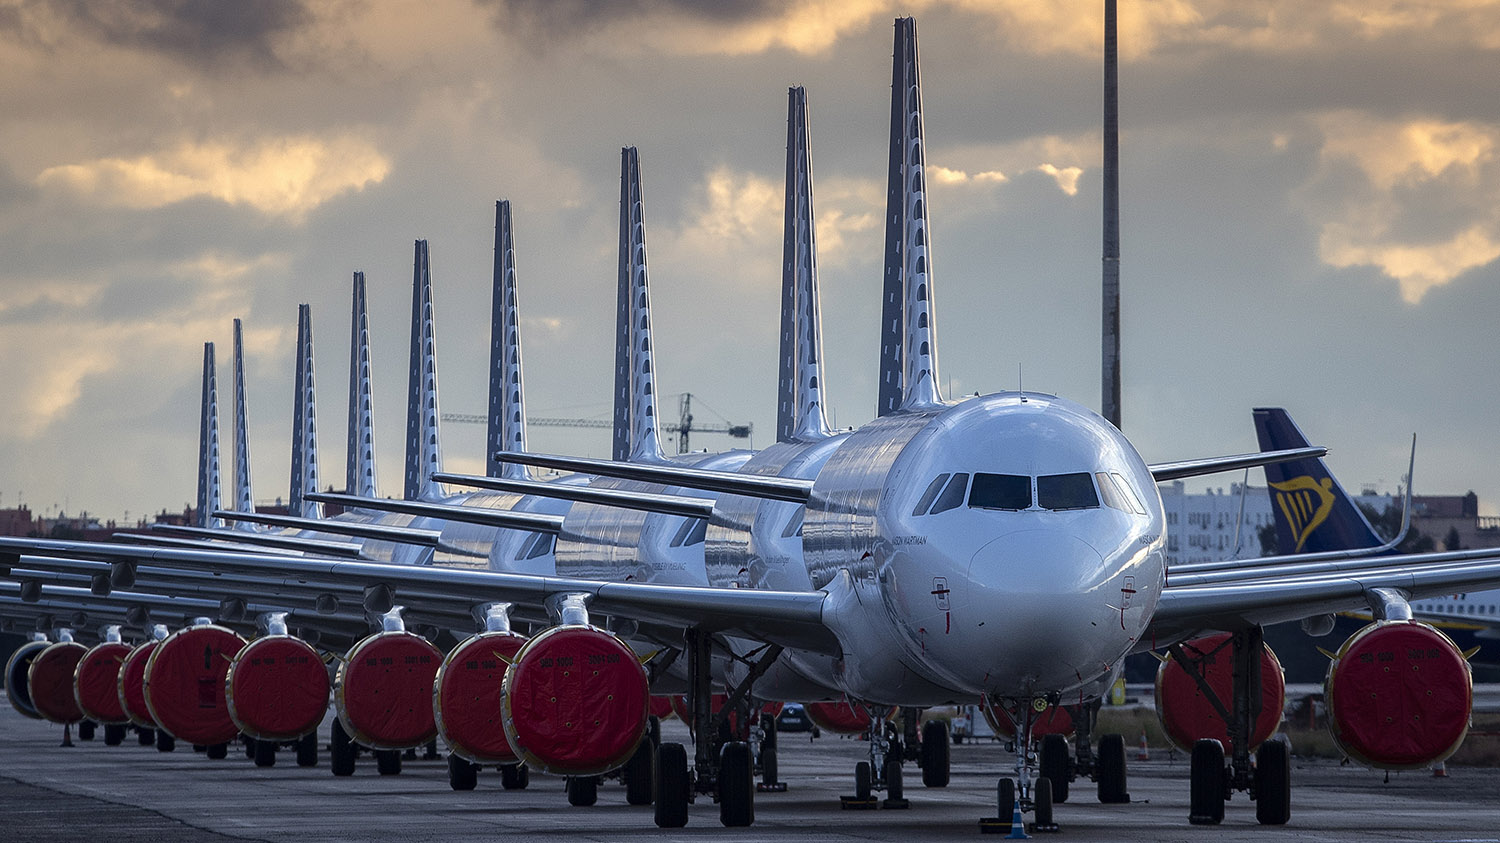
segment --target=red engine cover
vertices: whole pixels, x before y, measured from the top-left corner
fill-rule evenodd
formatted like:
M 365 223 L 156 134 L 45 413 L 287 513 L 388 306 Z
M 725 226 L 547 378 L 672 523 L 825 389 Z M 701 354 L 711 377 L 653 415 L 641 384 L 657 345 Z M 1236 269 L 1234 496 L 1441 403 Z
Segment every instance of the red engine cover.
M 675 706 L 674 702 L 677 697 L 658 695 L 653 695 L 650 699 L 650 713 L 655 716 L 660 720 L 664 720 L 671 716 L 675 716 Z
M 438 732 L 453 753 L 475 763 L 513 763 L 519 759 L 507 740 L 501 720 L 501 691 L 506 667 L 527 640 L 523 635 L 511 632 L 485 632 L 473 636 L 458 645 L 445 659 L 439 669 L 432 690 L 432 709 Z
M 48 647 L 37 656 L 29 668 L 29 688 L 32 701 L 37 711 L 44 719 L 56 723 L 74 723 L 84 719 L 74 694 L 74 676 L 77 665 L 87 651 L 83 645 L 75 642 L 57 642 Z
M 1394 621 L 1369 624 L 1346 641 L 1330 665 L 1325 687 L 1331 733 L 1348 757 L 1367 765 L 1385 769 L 1421 769 L 1448 757 L 1461 745 L 1469 726 L 1472 703 L 1472 679 L 1468 662 L 1445 634 L 1427 625 L 1410 621 Z
M 334 694 L 339 716 L 347 733 L 359 743 L 373 749 L 406 749 L 424 744 L 437 735 L 432 706 L 433 683 L 443 657 L 437 648 L 419 635 L 402 631 L 385 631 L 368 636 L 353 647 L 338 670 Z
M 822 730 L 843 734 L 857 734 L 869 731 L 870 719 L 865 706 L 856 706 L 845 700 L 834 702 L 816 702 L 803 704 L 810 719 Z M 883 716 L 884 720 L 894 716 L 896 709 L 891 706 Z M 872 706 L 878 716 L 880 713 L 879 707 Z
M 1052 734 L 1068 736 L 1073 734 L 1074 726 L 1071 715 L 1064 707 L 1049 704 L 1041 713 L 1035 716 L 1032 727 L 1033 737 L 1040 737 Z M 980 706 L 981 712 L 996 735 L 1007 738 L 1014 737 L 1015 730 L 1009 717 L 1001 712 L 997 712 L 992 704 L 987 703 Z
M 144 695 L 147 708 L 158 725 L 177 739 L 200 745 L 227 743 L 236 737 L 239 729 L 230 717 L 225 697 L 225 678 L 232 660 L 246 644 L 240 636 L 225 627 L 207 624 L 179 630 L 161 641 L 151 653 L 144 673 Z
M 669 707 L 668 713 L 676 716 L 687 725 L 692 735 L 695 731 L 695 727 L 688 710 L 688 698 L 684 695 L 673 695 L 667 699 Z M 784 702 L 761 702 L 760 713 L 776 717 L 784 707 Z M 722 710 L 728 699 L 728 694 L 711 694 L 711 705 L 715 714 Z M 731 734 L 739 734 L 738 711 L 731 711 L 727 717 Z M 657 697 L 652 696 L 652 714 L 656 713 Z
M 1192 677 L 1172 656 L 1160 664 L 1156 679 L 1156 711 L 1167 738 L 1180 749 L 1190 752 L 1196 740 L 1206 738 L 1219 740 L 1227 749 L 1230 745 L 1226 723 L 1215 710 Z M 1216 633 L 1180 645 L 1191 660 L 1201 665 L 1205 680 L 1228 709 L 1232 698 L 1232 648 L 1229 633 Z M 1284 706 L 1285 681 L 1282 667 L 1270 647 L 1264 647 L 1261 656 L 1261 708 L 1251 730 L 1250 747 L 1252 751 L 1273 734 L 1281 720 Z
M 145 728 L 157 728 L 157 723 L 152 719 L 144 694 L 144 681 L 145 671 L 151 654 L 160 642 L 155 640 L 151 640 L 135 647 L 125 658 L 120 667 L 117 691 L 120 705 L 132 724 Z
M 130 719 L 121 705 L 118 692 L 120 667 L 133 648 L 129 645 L 119 642 L 107 642 L 91 648 L 80 661 L 75 671 L 75 693 L 78 706 L 85 716 L 100 723 L 115 725 L 130 723 Z
M 225 683 L 225 694 L 229 715 L 240 731 L 259 740 L 282 741 L 298 738 L 316 729 L 322 721 L 328 708 L 330 685 L 327 667 L 315 649 L 300 639 L 287 635 L 272 635 L 255 640 L 245 646 L 230 664 Z
M 614 635 L 591 626 L 569 625 L 550 628 L 528 642 L 505 673 L 502 703 L 505 733 L 512 746 L 529 765 L 544 772 L 577 775 L 594 775 L 612 770 L 629 758 L 646 732 L 649 707 L 648 679 L 634 652 Z

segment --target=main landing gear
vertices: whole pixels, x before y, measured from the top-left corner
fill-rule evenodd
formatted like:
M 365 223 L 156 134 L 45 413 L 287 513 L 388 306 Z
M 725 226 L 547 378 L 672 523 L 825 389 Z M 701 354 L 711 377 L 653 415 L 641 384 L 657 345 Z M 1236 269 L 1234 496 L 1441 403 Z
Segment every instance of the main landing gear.
M 904 781 L 902 767 L 905 751 L 903 740 L 887 717 L 889 709 L 876 706 L 863 706 L 869 718 L 870 724 L 868 735 L 870 760 L 858 762 L 855 768 L 855 794 L 840 797 L 843 809 L 906 809 L 911 805 L 904 795 Z M 877 791 L 885 791 L 885 800 L 880 800 L 873 794 Z

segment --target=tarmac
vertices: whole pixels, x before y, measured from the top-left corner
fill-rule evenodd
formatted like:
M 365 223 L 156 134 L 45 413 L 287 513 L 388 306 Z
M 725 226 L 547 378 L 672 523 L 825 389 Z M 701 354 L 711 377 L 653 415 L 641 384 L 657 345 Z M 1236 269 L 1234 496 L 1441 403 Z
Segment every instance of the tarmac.
M 650 808 L 628 806 L 618 782 L 601 785 L 598 804 L 585 808 L 568 806 L 562 778 L 534 775 L 527 790 L 502 791 L 497 771 L 485 770 L 475 791 L 451 791 L 445 761 L 407 761 L 400 776 L 379 776 L 372 759 L 362 754 L 354 777 L 335 778 L 323 754 L 317 767 L 299 768 L 286 750 L 272 768 L 258 768 L 237 749 L 217 762 L 181 743 L 171 754 L 138 745 L 132 733 L 120 747 L 104 746 L 101 729 L 92 740 L 61 748 L 62 727 L 25 718 L 0 701 L 0 841 L 67 842 L 289 841 L 590 840 L 725 840 L 900 841 L 1003 839 L 978 833 L 978 819 L 995 813 L 996 778 L 1015 762 L 1000 744 L 987 741 L 953 746 L 952 781 L 945 789 L 924 789 L 914 765 L 906 767 L 908 810 L 846 811 L 837 797 L 853 791 L 853 765 L 865 757 L 866 744 L 853 739 L 792 733 L 781 735 L 778 764 L 788 792 L 756 795 L 754 826 L 735 829 L 721 827 L 713 801 L 699 797 L 685 829 L 656 829 Z M 1319 760 L 1294 759 L 1292 820 L 1286 827 L 1256 825 L 1252 801 L 1237 793 L 1217 828 L 1188 825 L 1187 759 L 1158 749 L 1139 762 L 1132 748 L 1129 775 L 1130 805 L 1101 805 L 1088 781 L 1073 782 L 1070 800 L 1054 810 L 1061 832 L 1032 838 L 1087 841 L 1459 841 L 1500 841 L 1500 769 L 1451 768 L 1446 779 L 1424 771 L 1390 775 Z M 666 741 L 686 739 L 683 725 L 672 720 L 662 725 Z

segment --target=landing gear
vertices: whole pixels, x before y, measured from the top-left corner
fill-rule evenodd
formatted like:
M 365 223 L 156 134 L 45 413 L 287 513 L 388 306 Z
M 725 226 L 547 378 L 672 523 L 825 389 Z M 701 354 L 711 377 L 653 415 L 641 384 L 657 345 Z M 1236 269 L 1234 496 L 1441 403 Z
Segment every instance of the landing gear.
M 1196 825 L 1218 824 L 1223 820 L 1226 794 L 1224 751 L 1219 741 L 1212 739 L 1199 739 L 1195 744 L 1192 752 L 1190 766 L 1190 806 L 1189 823 Z
M 721 823 L 727 827 L 743 827 L 751 825 L 754 819 L 753 797 L 755 793 L 752 758 L 749 744 L 741 741 L 731 741 L 724 744 L 721 750 L 719 770 L 719 798 Z
M 299 767 L 311 767 L 317 765 L 318 755 L 318 735 L 316 729 L 303 736 L 296 743 L 296 762 Z
M 1059 734 L 1049 734 L 1042 737 L 1039 759 L 1039 783 L 1044 780 L 1049 782 L 1052 801 L 1062 803 L 1068 800 L 1070 782 L 1069 757 L 1070 752 L 1066 738 Z
M 399 775 L 402 769 L 402 750 L 375 750 L 378 773 L 382 776 Z
M 775 717 L 763 712 L 760 717 L 757 736 L 760 740 L 751 743 L 759 746 L 759 766 L 761 770 L 762 780 L 756 787 L 758 792 L 786 792 L 787 785 L 779 780 L 778 753 L 778 731 Z
M 655 777 L 656 793 L 654 824 L 661 828 L 680 828 L 686 825 L 688 817 L 688 806 L 691 800 L 692 782 L 688 769 L 686 749 L 681 743 L 664 743 L 659 747 Z
M 1290 819 L 1290 754 L 1288 745 L 1280 740 L 1272 739 L 1261 744 L 1257 751 L 1254 797 L 1256 801 L 1256 816 L 1259 823 L 1265 825 L 1285 825 Z
M 447 759 L 448 765 L 449 781 L 451 789 L 457 791 L 467 791 L 474 790 L 477 784 L 479 766 L 455 754 L 450 754 Z
M 1033 729 L 1037 715 L 1056 703 L 1055 699 L 1038 697 L 987 701 L 994 711 L 1009 718 L 1014 729 L 1016 760 L 1016 778 L 1002 778 L 997 785 L 997 817 L 980 819 L 980 831 L 990 833 L 1009 832 L 1011 837 L 1024 837 L 1027 829 L 1022 814 L 1028 812 L 1033 814 L 1032 830 L 1038 832 L 1054 832 L 1059 830 L 1053 819 L 1053 804 L 1060 789 L 1065 800 L 1071 772 L 1066 739 L 1060 735 L 1043 736 L 1038 750 Z
M 627 803 L 631 805 L 648 805 L 652 803 L 654 782 L 653 757 L 654 747 L 648 736 L 641 741 L 632 755 L 620 769 L 621 777 L 625 786 Z
M 525 789 L 529 783 L 529 770 L 525 764 L 510 764 L 501 767 L 501 783 L 503 789 L 510 790 Z
M 1103 736 L 1100 740 L 1096 769 L 1099 802 L 1107 804 L 1124 804 L 1130 801 L 1127 785 L 1125 742 L 1123 736 L 1118 734 L 1109 734 Z
M 941 720 L 932 720 L 923 725 L 919 757 L 922 774 L 923 785 L 927 787 L 945 787 L 949 784 L 951 776 L 951 748 L 948 742 L 948 724 Z
M 175 741 L 174 737 L 162 729 L 157 729 L 155 737 L 156 748 L 160 752 L 172 752 L 175 748 Z
M 137 728 L 137 741 L 139 746 L 152 746 L 156 741 L 156 730 L 149 728 Z
M 357 748 L 343 727 L 342 721 L 335 718 L 331 730 L 330 765 L 332 774 L 341 777 L 351 775 L 355 772 Z
M 567 796 L 569 804 L 576 807 L 587 807 L 596 804 L 598 781 L 597 777 L 591 776 L 577 776 L 566 779 Z
M 104 728 L 104 743 L 108 746 L 118 746 L 123 742 L 127 729 L 125 725 L 106 724 Z
M 206 757 L 212 760 L 221 760 L 227 758 L 228 752 L 228 742 L 208 745 L 204 748 Z M 272 754 L 273 764 L 275 747 L 273 743 L 270 748 Z
M 89 741 L 93 740 L 95 735 L 96 723 L 86 719 L 78 723 L 78 736 L 80 740 Z
M 256 767 L 270 767 L 275 764 L 277 747 L 276 742 L 265 740 L 254 740 L 252 745 L 254 762 Z

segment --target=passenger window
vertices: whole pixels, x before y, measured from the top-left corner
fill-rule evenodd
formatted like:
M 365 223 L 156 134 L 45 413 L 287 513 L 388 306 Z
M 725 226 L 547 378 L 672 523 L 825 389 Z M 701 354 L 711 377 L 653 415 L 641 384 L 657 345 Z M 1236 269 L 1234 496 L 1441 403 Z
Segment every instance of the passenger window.
M 1136 513 L 1142 515 L 1147 515 L 1146 510 L 1130 485 L 1123 476 L 1118 473 L 1112 473 L 1112 476 L 1119 488 L 1132 505 Z
M 965 473 L 958 473 L 953 476 L 932 508 L 931 514 L 937 514 L 954 508 L 962 504 L 967 491 L 969 475 Z
M 782 533 L 782 538 L 789 538 L 795 535 L 801 535 L 805 513 L 805 508 L 799 508 L 794 516 L 789 521 Z
M 1039 507 L 1050 510 L 1067 510 L 1099 507 L 1099 501 L 1092 478 L 1087 472 L 1041 476 L 1037 477 L 1037 495 Z
M 1011 510 L 1027 510 L 1032 504 L 1031 477 L 1023 475 L 976 473 L 974 479 L 973 487 L 969 499 L 969 507 L 976 508 Z
M 913 516 L 920 516 L 925 514 L 949 477 L 949 473 L 944 473 L 935 478 L 926 489 L 912 513 Z

